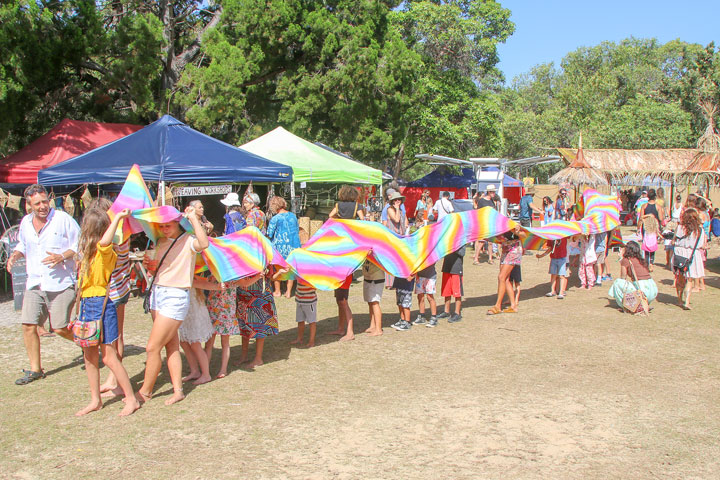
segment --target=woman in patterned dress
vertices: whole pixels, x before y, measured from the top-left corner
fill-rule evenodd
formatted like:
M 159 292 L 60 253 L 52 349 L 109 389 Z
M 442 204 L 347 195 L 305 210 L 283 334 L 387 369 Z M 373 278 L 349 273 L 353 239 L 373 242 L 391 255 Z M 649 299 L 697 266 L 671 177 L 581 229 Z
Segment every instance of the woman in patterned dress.
M 271 278 L 268 271 L 265 275 L 253 277 L 254 283 L 246 287 L 237 288 L 236 316 L 242 337 L 242 350 L 240 364 L 248 361 L 249 340 L 253 337 L 256 341 L 256 353 L 254 358 L 247 367 L 252 368 L 263 364 L 262 357 L 265 337 L 279 334 L 276 308 L 271 288 Z

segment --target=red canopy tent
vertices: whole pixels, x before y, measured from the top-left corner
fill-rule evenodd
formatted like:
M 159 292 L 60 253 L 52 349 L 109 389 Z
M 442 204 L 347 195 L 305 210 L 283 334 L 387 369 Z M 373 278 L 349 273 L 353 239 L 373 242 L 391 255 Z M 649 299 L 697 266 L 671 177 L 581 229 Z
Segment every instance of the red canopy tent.
M 15 153 L 3 159 L 0 163 L 0 183 L 32 184 L 37 182 L 37 171 L 51 166 L 117 140 L 143 128 L 139 125 L 89 122 L 64 119 L 44 135 Z

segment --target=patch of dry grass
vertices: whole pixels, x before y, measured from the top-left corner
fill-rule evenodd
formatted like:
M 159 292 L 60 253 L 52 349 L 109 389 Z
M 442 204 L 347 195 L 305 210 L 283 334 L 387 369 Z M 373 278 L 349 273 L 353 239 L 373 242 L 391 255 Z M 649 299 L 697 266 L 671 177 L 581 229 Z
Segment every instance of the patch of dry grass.
M 717 305 L 719 297 L 718 261 L 709 262 L 708 290 L 692 298 L 693 311 L 687 313 L 675 306 L 670 274 L 659 265 L 654 275 L 662 293 L 650 317 L 623 316 L 606 300 L 607 286 L 587 292 L 573 288 L 564 301 L 546 297 L 548 260 L 525 256 L 523 268 L 524 285 L 519 314 L 488 317 L 484 313 L 494 301 L 497 266 L 472 266 L 471 249 L 466 258 L 464 321 L 400 333 L 386 327 L 397 320 L 394 293 L 387 291 L 383 303 L 385 334 L 377 339 L 360 334 L 354 342 L 341 343 L 325 334 L 336 326 L 337 313 L 331 293 L 320 293 L 318 347 L 308 350 L 289 347 L 294 335 L 294 301 L 279 299 L 281 335 L 266 341 L 265 365 L 252 372 L 234 368 L 228 377 L 200 387 L 187 386 L 188 399 L 170 408 L 161 402 L 171 390 L 166 371 L 160 375 L 157 397 L 128 419 L 117 418 L 121 404 L 112 400 L 99 412 L 77 420 L 72 414 L 88 401 L 87 381 L 73 345 L 58 338 L 42 339 L 44 364 L 51 376 L 23 387 L 12 385 L 26 361 L 19 328 L 0 328 L 1 389 L 0 478 L 119 478 L 132 475 L 144 478 L 610 478 L 714 478 L 720 469 L 718 439 L 720 432 Z M 130 348 L 125 364 L 135 384 L 142 380 L 145 344 L 151 323 L 135 299 L 129 304 L 126 337 Z M 360 284 L 355 283 L 350 294 L 358 332 L 369 324 Z M 239 338 L 232 338 L 232 357 L 239 357 Z M 620 267 L 613 256 L 610 271 L 616 275 Z M 212 371 L 218 370 L 219 352 L 216 348 Z

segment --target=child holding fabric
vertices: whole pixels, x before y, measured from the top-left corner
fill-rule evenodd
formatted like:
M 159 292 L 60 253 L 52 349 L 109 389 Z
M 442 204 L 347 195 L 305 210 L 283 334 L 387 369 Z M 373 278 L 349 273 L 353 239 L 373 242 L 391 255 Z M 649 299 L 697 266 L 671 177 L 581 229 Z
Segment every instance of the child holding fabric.
M 185 216 L 190 222 L 196 236 L 188 235 L 181 230 L 179 219 L 158 224 L 162 236 L 157 243 L 156 259 L 144 258 L 145 267 L 156 274 L 150 296 L 150 311 L 153 318 L 153 323 L 146 349 L 147 357 L 143 386 L 137 392 L 138 401 L 144 402 L 151 399 L 155 383 L 162 367 L 161 349 L 166 349 L 168 368 L 174 392 L 164 403 L 170 405 L 185 399 L 182 386 L 182 361 L 179 350 L 178 330 L 188 313 L 190 298 L 190 292 L 193 282 L 196 255 L 209 246 L 207 236 L 192 206 L 185 209 Z
M 108 283 L 116 262 L 117 256 L 113 249 L 112 240 L 121 219 L 127 217 L 130 212 L 126 209 L 119 212 L 111 222 L 107 214 L 100 209 L 93 208 L 86 210 L 82 223 L 78 250 L 81 257 L 79 296 L 83 299 L 80 303 L 80 314 L 77 321 L 86 322 L 102 319 L 101 346 L 83 347 L 83 355 L 92 399 L 86 407 L 76 412 L 75 416 L 81 416 L 102 408 L 102 401 L 100 396 L 99 349 L 102 353 L 103 362 L 109 367 L 125 396 L 124 406 L 119 415 L 128 416 L 141 407 L 135 397 L 128 374 L 119 359 L 114 344 L 118 337 L 118 325 L 115 304 L 108 300 Z
M 305 325 L 308 324 L 310 332 L 308 342 L 305 346 L 311 348 L 315 346 L 315 340 L 317 323 L 317 294 L 316 290 L 313 286 L 301 279 L 298 278 L 295 297 L 296 305 L 297 338 L 289 343 L 294 344 L 301 344 L 303 340 Z
M 368 260 L 366 260 L 363 266 L 363 295 L 364 299 L 368 304 L 370 319 L 370 325 L 366 332 L 371 336 L 378 336 L 383 334 L 382 327 L 382 312 L 380 307 L 385 281 L 385 272 L 373 263 Z
M 413 321 L 413 325 L 425 324 L 430 328 L 437 326 L 437 305 L 434 296 L 436 289 L 436 280 L 437 276 L 435 263 L 418 272 L 416 276 L 415 291 L 418 300 L 419 312 L 417 318 Z M 430 308 L 430 317 L 426 321 L 425 314 L 426 310 L 425 303 L 426 297 Z
M 396 291 L 396 302 L 398 306 L 400 317 L 399 321 L 392 325 L 393 328 L 399 331 L 406 331 L 410 329 L 412 325 L 410 322 L 410 309 L 412 305 L 412 298 L 415 280 L 414 276 L 409 279 L 407 279 L 396 277 L 395 276 L 393 286 Z
M 441 294 L 444 298 L 444 312 L 436 317 L 437 319 L 448 318 L 448 323 L 454 323 L 462 320 L 461 311 L 461 305 L 463 293 L 463 261 L 467 246 L 463 245 L 460 249 L 446 256 L 443 261 L 442 270 Z M 451 301 L 454 297 L 455 305 L 454 313 L 450 314 L 451 308 Z
M 581 284 L 581 288 L 585 288 L 589 290 L 595 285 L 595 264 L 597 260 L 597 257 L 595 249 L 595 235 L 581 235 L 579 244 L 580 254 L 580 263 L 578 272 Z

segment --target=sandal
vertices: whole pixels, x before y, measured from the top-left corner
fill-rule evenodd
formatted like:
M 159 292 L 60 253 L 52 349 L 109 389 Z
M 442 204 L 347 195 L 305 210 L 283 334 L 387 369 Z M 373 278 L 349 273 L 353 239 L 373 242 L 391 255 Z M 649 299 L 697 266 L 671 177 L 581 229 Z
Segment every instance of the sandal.
M 45 378 L 46 374 L 42 371 L 38 372 L 22 369 L 24 376 L 16 380 L 15 383 L 17 385 L 25 385 L 42 378 Z
M 473 265 L 481 265 L 479 261 L 473 261 Z
M 502 313 L 517 313 L 517 309 L 510 307 L 508 307 L 503 310 L 502 309 Z
M 502 311 L 496 307 L 494 305 L 492 308 L 487 311 L 487 315 L 494 315 L 502 313 Z

